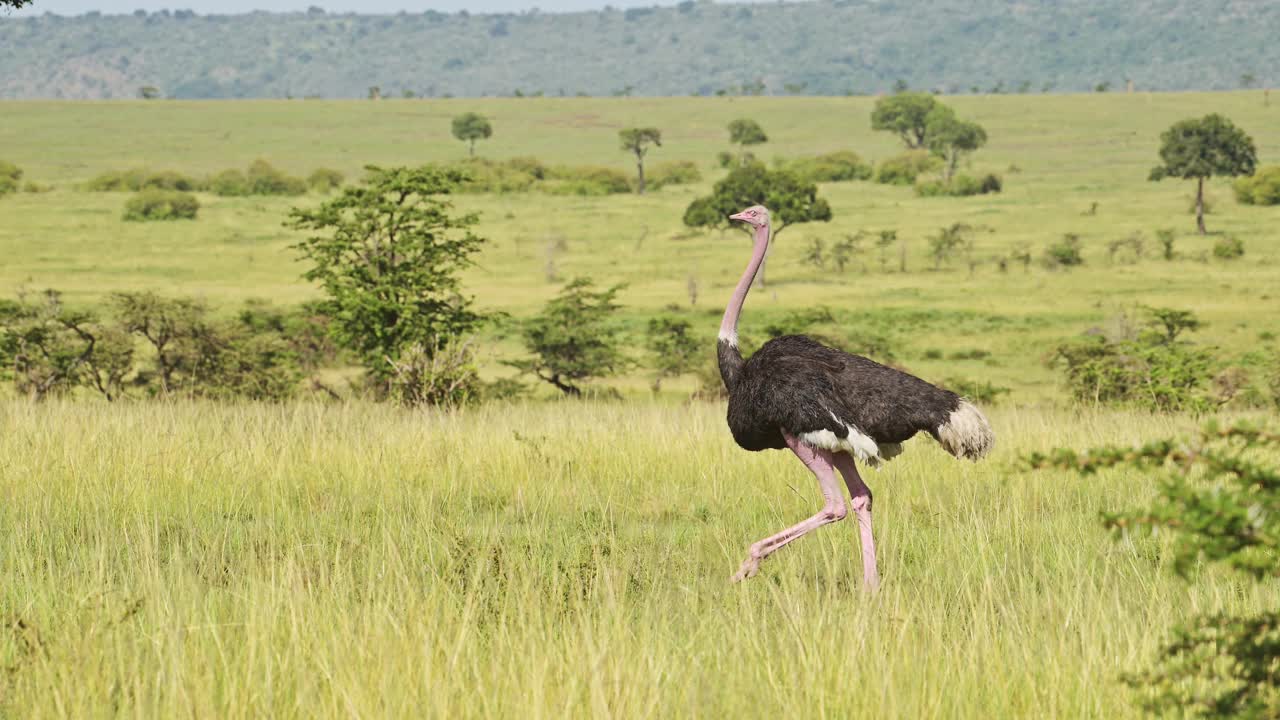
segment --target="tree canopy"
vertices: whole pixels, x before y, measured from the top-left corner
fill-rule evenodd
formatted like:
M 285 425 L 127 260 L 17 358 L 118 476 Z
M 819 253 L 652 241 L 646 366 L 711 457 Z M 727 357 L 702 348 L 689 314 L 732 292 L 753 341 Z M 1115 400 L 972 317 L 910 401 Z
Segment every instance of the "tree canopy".
M 634 154 L 636 158 L 638 175 L 637 186 L 637 194 L 644 194 L 645 188 L 645 181 L 643 160 L 648 151 L 650 145 L 662 146 L 661 131 L 653 127 L 638 127 L 619 130 L 619 137 L 621 148 Z
M 985 130 L 976 123 L 959 119 L 951 108 L 939 103 L 928 113 L 925 122 L 924 141 L 931 153 L 943 159 L 944 163 L 944 175 L 948 180 L 953 176 L 961 158 L 965 155 L 978 149 L 986 143 L 987 137 Z
M 522 330 L 524 343 L 534 358 L 507 363 L 552 385 L 567 395 L 576 397 L 582 394 L 581 383 L 592 378 L 609 376 L 626 367 L 627 361 L 620 347 L 617 328 L 610 322 L 620 306 L 614 300 L 623 286 L 617 285 L 598 291 L 593 290 L 594 284 L 589 278 L 579 277 L 566 284 L 557 297 L 548 302 L 542 312 L 527 321 Z
M 475 141 L 482 139 L 487 139 L 492 136 L 493 130 L 491 123 L 485 116 L 474 112 L 468 112 L 453 118 L 452 123 L 452 134 L 457 139 L 469 143 L 469 154 L 474 155 Z
M 331 319 L 335 340 L 355 353 L 375 380 L 384 382 L 394 373 L 394 361 L 410 346 L 434 348 L 476 329 L 484 318 L 471 308 L 471 299 L 461 296 L 459 273 L 484 241 L 470 231 L 478 216 L 453 213 L 451 204 L 441 198 L 466 178 L 457 170 L 426 166 L 418 168 L 371 168 L 362 184 L 343 188 L 340 196 L 314 209 L 293 209 L 291 227 L 316 232 L 293 247 L 312 265 L 303 277 L 319 283 L 326 296 L 319 309 Z
M 767 142 L 768 138 L 761 126 L 756 121 L 745 118 L 741 118 L 733 121 L 728 125 L 728 129 L 730 137 L 730 142 L 744 147 Z
M 1189 119 L 1178 122 L 1162 133 L 1159 153 L 1162 163 L 1151 170 L 1149 180 L 1157 181 L 1170 177 L 1197 180 L 1196 211 L 1198 228 L 1202 235 L 1206 232 L 1203 216 L 1203 186 L 1206 179 L 1216 176 L 1252 175 L 1257 165 L 1256 148 L 1251 137 L 1220 114 L 1210 114 L 1198 119 Z
M 913 149 L 926 147 L 927 121 L 930 115 L 940 104 L 931 94 L 916 92 L 903 92 L 882 98 L 876 102 L 871 116 L 872 129 L 879 131 L 890 131 L 898 134 L 908 149 Z
M 753 163 L 743 167 L 737 168 L 715 184 L 711 195 L 697 199 L 688 207 L 684 216 L 684 224 L 693 227 L 726 227 L 732 225 L 729 216 L 753 205 L 763 205 L 769 209 L 774 222 L 773 231 L 775 237 L 789 225 L 810 222 L 832 220 L 832 211 L 826 200 L 817 196 L 818 189 L 816 184 L 802 179 L 793 173 L 785 170 L 770 170 L 760 163 Z

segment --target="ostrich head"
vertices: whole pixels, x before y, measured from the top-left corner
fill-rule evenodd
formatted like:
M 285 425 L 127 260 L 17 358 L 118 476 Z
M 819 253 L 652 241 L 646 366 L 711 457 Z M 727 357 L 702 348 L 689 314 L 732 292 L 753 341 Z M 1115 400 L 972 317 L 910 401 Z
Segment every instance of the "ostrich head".
M 729 217 L 730 220 L 735 220 L 744 222 L 756 228 L 767 227 L 770 222 L 770 213 L 766 207 L 759 205 L 755 205 Z

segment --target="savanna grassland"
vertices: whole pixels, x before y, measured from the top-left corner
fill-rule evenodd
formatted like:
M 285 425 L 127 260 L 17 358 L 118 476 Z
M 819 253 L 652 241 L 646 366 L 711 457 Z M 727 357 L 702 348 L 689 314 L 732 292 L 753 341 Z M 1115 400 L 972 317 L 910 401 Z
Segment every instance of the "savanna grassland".
M 1280 161 L 1280 108 L 1257 93 L 946 98 L 991 134 L 971 170 L 1003 176 L 1003 194 L 960 199 L 919 199 L 907 188 L 858 182 L 823 185 L 836 219 L 784 230 L 769 260 L 769 286 L 748 299 L 742 331 L 762 338 L 765 322 L 793 309 L 829 305 L 843 336 L 882 335 L 898 363 L 928 379 L 962 376 L 1012 389 L 990 412 L 998 448 L 978 466 L 953 460 L 925 438 L 868 481 L 874 490 L 883 590 L 873 598 L 861 592 L 855 534 L 847 524 L 828 527 L 771 558 L 751 583 L 728 585 L 748 543 L 814 512 L 818 496 L 799 464 L 780 453 L 748 454 L 732 445 L 717 402 L 684 402 L 693 380 L 669 383 L 654 400 L 643 367 L 609 383 L 623 398 L 612 402 L 521 401 L 447 413 L 364 403 L 235 404 L 68 399 L 0 404 L 0 717 L 634 716 L 1137 717 L 1120 675 L 1148 660 L 1168 626 L 1197 612 L 1275 607 L 1280 591 L 1209 571 L 1182 583 L 1168 572 L 1166 547 L 1152 538 L 1110 539 L 1098 513 L 1141 504 L 1156 481 L 1132 470 L 1087 477 L 1025 470 L 1018 458 L 1033 451 L 1145 440 L 1189 431 L 1197 418 L 1075 406 L 1043 360 L 1051 345 L 1151 305 L 1193 310 L 1206 324 L 1192 336 L 1226 356 L 1275 351 L 1280 293 L 1278 209 L 1238 206 L 1224 181 L 1211 183 L 1210 237 L 1195 236 L 1187 182 L 1147 183 L 1161 129 L 1182 118 L 1221 111 L 1254 137 L 1262 164 Z M 483 156 L 631 167 L 616 143 L 619 127 L 653 124 L 665 132 L 650 161 L 695 160 L 705 181 L 638 196 L 461 195 L 458 207 L 478 211 L 487 245 L 464 281 L 482 308 L 525 318 L 575 274 L 626 285 L 622 321 L 633 334 L 659 310 L 693 318 L 710 346 L 723 302 L 747 258 L 740 233 L 692 233 L 681 225 L 682 210 L 714 180 L 728 120 L 754 117 L 772 138 L 755 152 L 764 159 L 852 148 L 875 162 L 898 152 L 894 137 L 869 131 L 870 98 L 741 98 L 308 102 L 6 103 L 0 154 L 53 191 L 0 197 L 0 295 L 52 286 L 86 307 L 121 289 L 202 296 L 228 312 L 250 296 L 286 305 L 315 297 L 289 247 L 298 237 L 281 225 L 290 207 L 322 198 L 202 198 L 196 222 L 124 223 L 124 193 L 85 193 L 78 186 L 100 172 L 140 166 L 203 174 L 265 158 L 291 172 L 459 159 L 467 149 L 449 136 L 449 117 L 473 109 L 492 116 L 496 136 L 478 147 Z M 810 239 L 836 240 L 859 230 L 895 229 L 907 245 L 907 273 L 870 251 L 844 274 L 802 262 Z M 972 254 L 933 270 L 926 237 L 957 221 L 980 227 Z M 1051 272 L 1037 260 L 1064 232 L 1081 234 L 1085 265 Z M 488 376 L 511 374 L 499 361 L 521 353 L 514 335 L 494 329 L 481 338 Z M 1145 257 L 1108 259 L 1107 242 L 1144 232 Z M 1216 261 L 1208 250 L 1224 234 L 1244 241 L 1242 260 Z M 1155 229 L 1176 228 L 1176 259 L 1159 258 Z M 995 260 L 1022 248 L 1038 261 L 1000 271 Z

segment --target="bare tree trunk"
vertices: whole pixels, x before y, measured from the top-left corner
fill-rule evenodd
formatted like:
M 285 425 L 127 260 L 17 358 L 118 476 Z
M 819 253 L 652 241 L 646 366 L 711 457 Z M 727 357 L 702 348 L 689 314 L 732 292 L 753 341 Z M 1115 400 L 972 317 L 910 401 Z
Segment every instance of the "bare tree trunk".
M 643 195 L 645 192 L 645 181 L 643 160 L 643 156 L 638 152 L 636 153 L 637 159 L 638 178 L 637 189 L 637 194 Z
M 474 157 L 475 138 L 472 138 L 469 142 L 469 156 Z
M 1196 201 L 1196 217 L 1199 234 L 1203 235 L 1207 234 L 1204 218 L 1204 179 L 1202 176 L 1198 181 Z

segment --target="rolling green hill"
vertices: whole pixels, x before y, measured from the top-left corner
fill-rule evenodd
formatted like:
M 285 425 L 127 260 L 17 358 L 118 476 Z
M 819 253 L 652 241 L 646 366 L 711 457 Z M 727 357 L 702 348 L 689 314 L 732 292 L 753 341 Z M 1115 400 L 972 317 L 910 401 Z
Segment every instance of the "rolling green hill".
M 1056 1 L 936 0 L 925 5 L 901 0 L 823 0 L 819 2 L 742 5 L 689 0 L 673 7 L 561 14 L 479 15 L 459 14 L 333 15 L 316 8 L 307 13 L 202 16 L 186 11 L 114 16 L 0 18 L 0 98 L 115 98 L 135 96 L 144 85 L 176 98 L 363 97 L 376 85 L 386 96 L 640 94 L 867 94 L 887 90 L 897 82 L 954 93 L 971 91 L 1026 92 L 1124 89 L 1130 79 L 1140 89 L 1219 89 L 1276 82 L 1280 48 L 1273 38 L 1280 23 L 1280 4 L 1259 0 L 1146 0 L 1132 4 L 1093 0 Z

